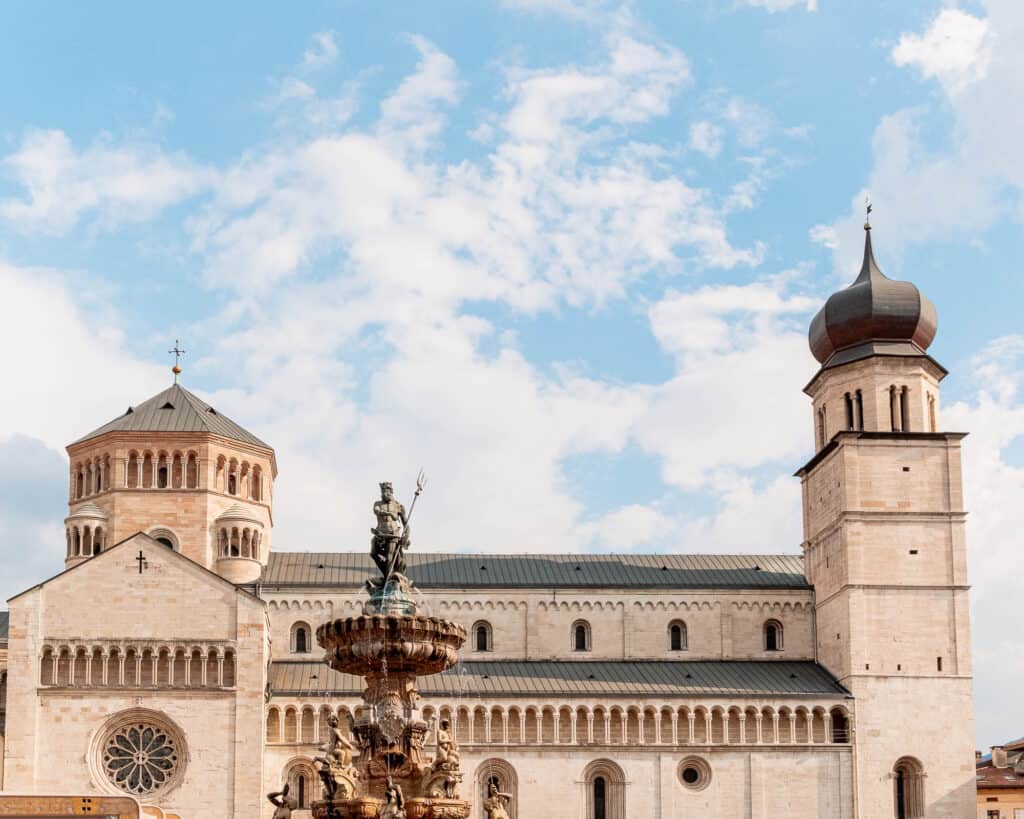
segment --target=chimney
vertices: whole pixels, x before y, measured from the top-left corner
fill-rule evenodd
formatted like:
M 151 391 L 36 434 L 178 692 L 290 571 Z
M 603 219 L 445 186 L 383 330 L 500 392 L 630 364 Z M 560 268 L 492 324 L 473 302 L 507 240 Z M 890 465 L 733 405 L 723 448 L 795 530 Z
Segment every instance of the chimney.
M 996 768 L 1004 768 L 1008 767 L 1007 755 L 1004 746 L 992 746 L 991 750 L 992 756 L 992 765 Z

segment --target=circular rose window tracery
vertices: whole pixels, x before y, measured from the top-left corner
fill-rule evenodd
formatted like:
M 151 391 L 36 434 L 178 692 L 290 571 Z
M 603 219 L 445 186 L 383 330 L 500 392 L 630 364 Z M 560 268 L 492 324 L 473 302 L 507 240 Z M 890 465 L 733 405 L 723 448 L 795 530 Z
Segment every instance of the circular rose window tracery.
M 147 794 L 159 789 L 169 782 L 178 767 L 180 752 L 174 739 L 162 727 L 138 722 L 119 728 L 107 739 L 103 759 L 104 769 L 109 779 L 120 789 L 135 795 Z
M 138 797 L 160 798 L 180 782 L 187 762 L 187 747 L 181 731 L 169 718 L 158 712 L 140 708 L 129 710 L 114 716 L 94 735 L 91 767 L 99 776 L 107 788 Z

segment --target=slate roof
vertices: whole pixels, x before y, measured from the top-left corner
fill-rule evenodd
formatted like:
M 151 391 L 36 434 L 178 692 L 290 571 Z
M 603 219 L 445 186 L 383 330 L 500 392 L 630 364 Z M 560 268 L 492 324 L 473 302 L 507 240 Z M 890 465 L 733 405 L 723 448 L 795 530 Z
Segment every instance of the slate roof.
M 408 552 L 407 557 L 407 574 L 418 588 L 622 588 L 645 589 L 712 588 L 810 588 L 803 571 L 802 559 L 799 555 L 597 554 L 506 554 L 426 553 Z M 271 553 L 260 581 L 262 586 L 279 587 L 361 586 L 374 570 L 368 553 L 275 552 Z
M 112 431 L 149 432 L 206 432 L 268 449 L 273 449 L 264 442 L 178 384 L 173 385 L 134 407 L 129 407 L 127 412 L 75 441 L 76 444 Z
M 849 692 L 822 667 L 811 661 L 465 661 L 449 671 L 419 679 L 420 692 L 426 696 L 631 696 L 695 697 L 724 695 L 735 696 L 849 696 Z M 284 695 L 360 695 L 364 687 L 361 678 L 335 671 L 320 661 L 276 661 L 271 664 L 270 684 L 273 693 Z

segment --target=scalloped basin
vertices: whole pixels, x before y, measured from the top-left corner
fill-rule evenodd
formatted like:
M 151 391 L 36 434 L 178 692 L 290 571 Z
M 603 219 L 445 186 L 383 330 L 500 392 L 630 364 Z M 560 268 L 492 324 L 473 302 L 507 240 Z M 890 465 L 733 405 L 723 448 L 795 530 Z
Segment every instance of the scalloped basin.
M 317 641 L 326 651 L 330 666 L 336 670 L 363 677 L 386 657 L 388 671 L 409 672 L 421 675 L 435 674 L 450 668 L 457 662 L 459 650 L 468 636 L 464 626 L 440 618 L 415 615 L 363 615 L 336 619 L 319 626 L 317 630 Z

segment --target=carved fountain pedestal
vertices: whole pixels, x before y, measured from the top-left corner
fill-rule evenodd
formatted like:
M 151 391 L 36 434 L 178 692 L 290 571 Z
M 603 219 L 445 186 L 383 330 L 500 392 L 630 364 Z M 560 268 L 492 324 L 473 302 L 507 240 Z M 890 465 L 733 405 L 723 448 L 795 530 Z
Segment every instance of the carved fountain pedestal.
M 326 650 L 325 661 L 336 670 L 365 678 L 366 686 L 363 695 L 364 706 L 352 728 L 356 747 L 352 752 L 327 744 L 319 769 L 327 799 L 312 803 L 313 816 L 320 819 L 464 819 L 470 815 L 471 803 L 458 797 L 462 776 L 455 744 L 440 748 L 434 760 L 424 752 L 431 726 L 422 718 L 416 677 L 439 673 L 453 666 L 467 635 L 463 627 L 451 621 L 419 614 L 407 578 L 394 574 L 371 591 L 362 615 L 332 620 L 317 628 L 317 642 Z

